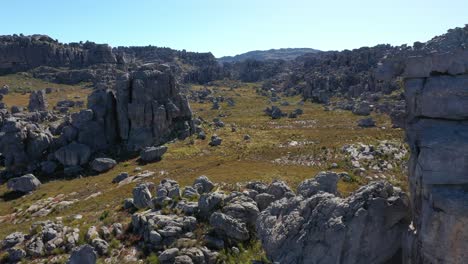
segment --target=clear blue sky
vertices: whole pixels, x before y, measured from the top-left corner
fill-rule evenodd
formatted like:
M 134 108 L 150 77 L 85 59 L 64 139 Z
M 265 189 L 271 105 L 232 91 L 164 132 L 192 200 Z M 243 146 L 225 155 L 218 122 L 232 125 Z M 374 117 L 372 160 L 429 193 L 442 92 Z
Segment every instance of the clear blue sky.
M 335 50 L 350 49 L 384 43 L 396 45 L 418 41 L 426 41 L 434 36 L 445 33 L 447 29 L 468 24 L 468 0 L 388 0 L 384 1 L 376 0 L 331 0 L 317 1 L 293 0 L 126 0 L 2 0 L 0 34 L 22 33 L 27 35 L 37 33 L 46 34 L 62 42 L 91 41 L 102 43 L 108 43 L 112 46 L 145 45 L 165 46 L 177 49 L 186 49 L 192 51 L 211 51 L 215 56 L 234 55 L 251 50 L 293 47 L 308 47 L 323 50 Z

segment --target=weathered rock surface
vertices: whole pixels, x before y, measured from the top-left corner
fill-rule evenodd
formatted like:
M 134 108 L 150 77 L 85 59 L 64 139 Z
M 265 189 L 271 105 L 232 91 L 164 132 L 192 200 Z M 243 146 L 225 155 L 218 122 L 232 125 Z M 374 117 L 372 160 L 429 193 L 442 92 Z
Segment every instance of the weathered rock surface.
M 265 210 L 261 212 L 257 220 L 257 233 L 268 256 L 272 261 L 286 264 L 291 263 L 384 263 L 393 257 L 401 247 L 401 239 L 408 223 L 404 220 L 408 214 L 407 198 L 403 193 L 386 182 L 375 182 L 361 188 L 349 197 L 342 199 L 330 193 L 322 192 L 317 192 L 317 184 L 303 183 L 300 191 L 307 196 L 300 195 L 292 198 L 276 201 Z M 329 188 L 328 184 L 321 185 L 325 190 Z
M 28 106 L 28 110 L 31 112 L 36 111 L 46 111 L 48 106 L 45 90 L 37 90 L 39 91 L 35 91 L 31 92 Z
M 468 261 L 468 232 L 465 228 L 468 224 L 468 192 L 466 187 L 468 183 L 468 142 L 468 52 L 462 49 L 454 52 L 439 52 L 424 56 L 408 58 L 405 73 L 405 93 L 407 108 L 407 116 L 406 132 L 411 152 L 409 168 L 409 179 L 412 203 L 412 224 L 409 229 L 404 252 L 404 262 L 413 264 L 428 263 L 463 263 Z
M 108 158 L 95 158 L 91 163 L 91 165 L 92 169 L 98 172 L 104 172 L 109 170 L 113 168 L 117 163 L 115 160 Z
M 157 147 L 153 146 L 151 147 L 147 147 L 143 149 L 140 153 L 140 157 L 142 161 L 149 162 L 161 160 L 162 157 L 167 150 L 168 148 L 165 146 L 161 146 Z
M 38 188 L 40 187 L 41 183 L 35 176 L 31 174 L 29 174 L 16 178 L 10 179 L 7 184 L 7 186 L 10 190 L 19 192 L 28 193 L 34 191 Z

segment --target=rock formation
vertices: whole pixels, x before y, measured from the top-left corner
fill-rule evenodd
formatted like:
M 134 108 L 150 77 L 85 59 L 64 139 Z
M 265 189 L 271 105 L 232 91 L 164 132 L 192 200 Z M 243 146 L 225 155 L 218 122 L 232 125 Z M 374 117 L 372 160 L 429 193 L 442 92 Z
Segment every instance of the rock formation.
M 406 219 L 408 212 L 407 197 L 399 190 L 386 182 L 375 182 L 361 188 L 347 198 L 340 198 L 326 191 L 336 192 L 337 175 L 333 173 L 321 173 L 317 179 L 308 180 L 302 183 L 298 191 L 300 195 L 287 199 L 282 199 L 273 203 L 265 210 L 260 213 L 257 220 L 257 234 L 262 243 L 267 255 L 272 261 L 284 264 L 303 263 L 384 263 L 392 258 L 401 248 L 401 240 L 407 225 Z M 335 187 L 331 188 L 334 183 Z
M 408 141 L 411 149 L 411 154 L 409 170 L 409 179 L 411 194 L 412 222 L 409 231 L 404 259 L 406 263 L 414 264 L 429 263 L 465 263 L 468 258 L 468 231 L 466 227 L 468 223 L 468 176 L 468 64 L 468 51 L 464 49 L 454 51 L 434 53 L 427 55 L 408 58 L 405 74 L 405 90 L 408 116 L 406 129 Z

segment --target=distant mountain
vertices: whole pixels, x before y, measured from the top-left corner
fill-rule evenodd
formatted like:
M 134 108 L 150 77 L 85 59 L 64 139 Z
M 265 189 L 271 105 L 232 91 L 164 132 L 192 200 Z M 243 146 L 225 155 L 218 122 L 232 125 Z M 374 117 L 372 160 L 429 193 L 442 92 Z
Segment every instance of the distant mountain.
M 218 57 L 218 61 L 223 62 L 235 62 L 242 61 L 248 59 L 253 59 L 261 61 L 274 59 L 291 60 L 295 59 L 299 56 L 309 53 L 317 53 L 321 51 L 309 48 L 283 48 L 281 49 L 259 50 L 251 51 L 241 54 L 233 56 L 227 56 L 219 58 Z

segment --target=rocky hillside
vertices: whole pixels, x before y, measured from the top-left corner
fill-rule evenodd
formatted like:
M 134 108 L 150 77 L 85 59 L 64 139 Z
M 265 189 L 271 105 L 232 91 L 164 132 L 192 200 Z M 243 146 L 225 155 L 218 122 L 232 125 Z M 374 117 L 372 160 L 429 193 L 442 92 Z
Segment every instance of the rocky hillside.
M 260 61 L 269 60 L 293 60 L 298 57 L 305 54 L 310 53 L 317 53 L 321 51 L 309 48 L 284 48 L 280 49 L 260 50 L 251 51 L 233 56 L 225 56 L 217 59 L 220 63 L 229 62 L 238 62 L 249 59 L 254 60 Z

